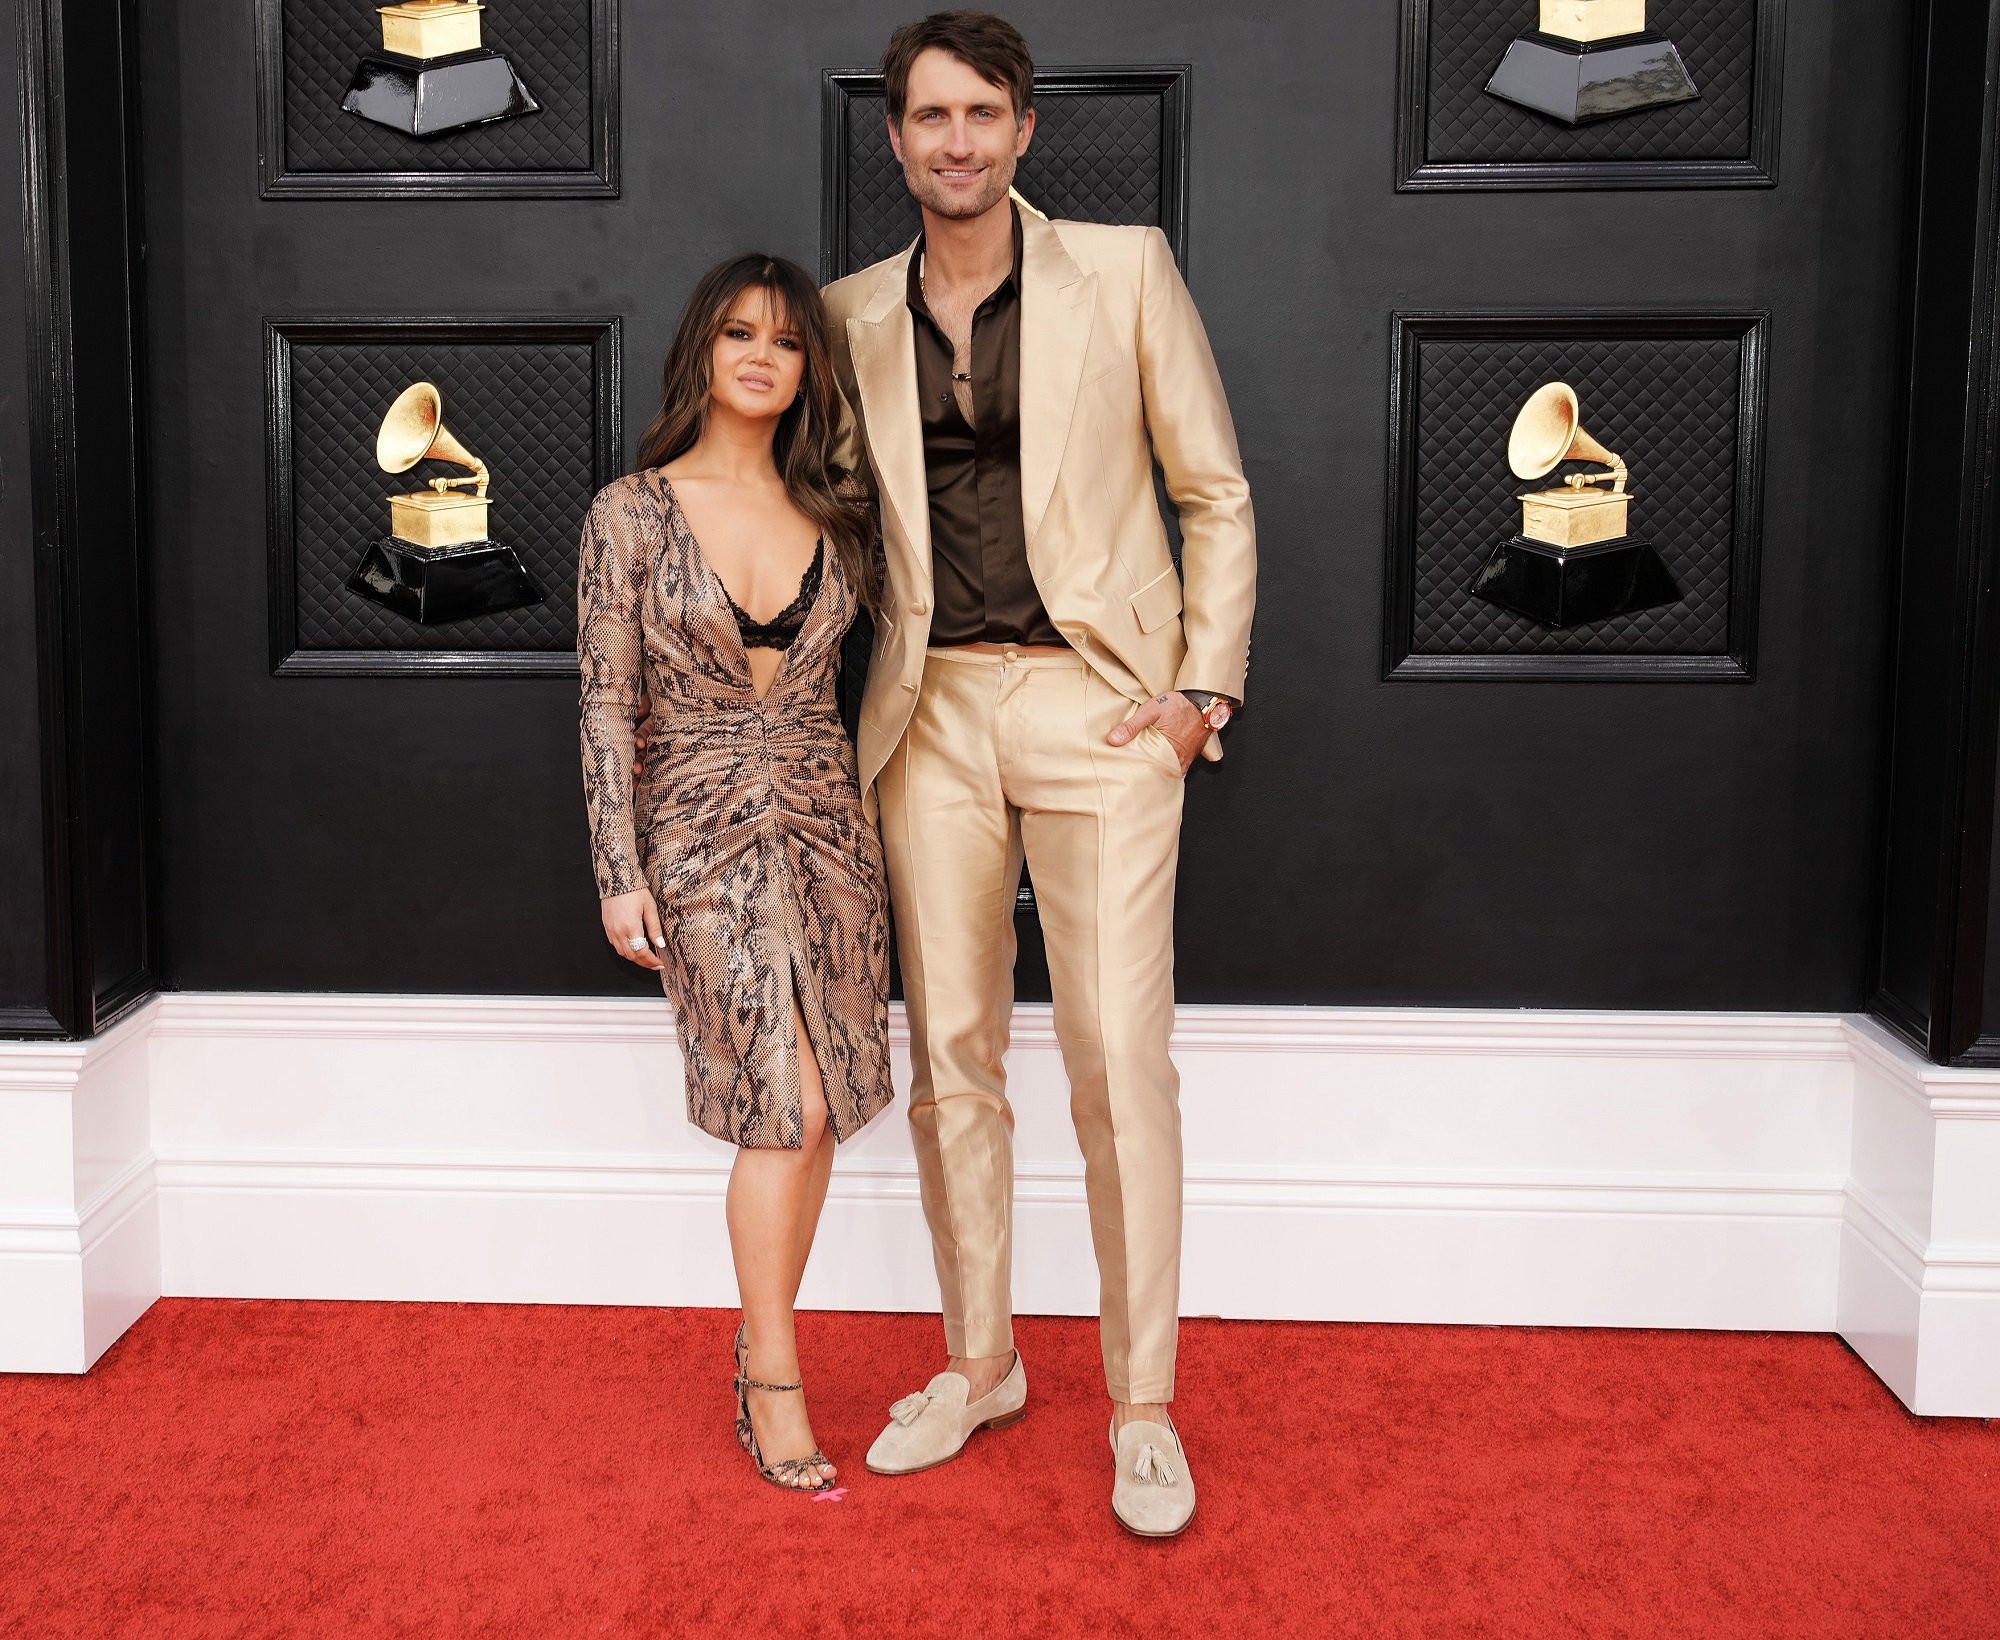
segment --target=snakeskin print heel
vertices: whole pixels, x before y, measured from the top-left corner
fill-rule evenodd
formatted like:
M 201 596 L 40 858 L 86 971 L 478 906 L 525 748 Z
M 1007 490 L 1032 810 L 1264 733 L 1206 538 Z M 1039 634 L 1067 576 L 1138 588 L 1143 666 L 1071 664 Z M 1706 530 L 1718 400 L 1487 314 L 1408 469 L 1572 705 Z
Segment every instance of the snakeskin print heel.
M 789 1491 L 810 1493 L 827 1491 L 835 1486 L 835 1477 L 824 1476 L 814 1485 L 798 1485 L 810 1467 L 826 1468 L 830 1463 L 818 1449 L 802 1458 L 780 1460 L 768 1465 L 763 1458 L 753 1429 L 749 1429 L 746 1448 L 762 1479 Z M 803 1392 L 803 1383 L 773 1384 L 752 1379 L 745 1375 L 737 1379 L 740 1403 L 745 1407 L 744 1424 L 748 1429 L 747 1390 L 752 1388 L 773 1392 Z
M 746 1453 L 750 1451 L 753 1437 L 748 1410 L 746 1389 L 747 1357 L 746 1323 L 740 1322 L 733 1346 L 735 1373 L 733 1381 L 737 1398 L 736 1437 Z

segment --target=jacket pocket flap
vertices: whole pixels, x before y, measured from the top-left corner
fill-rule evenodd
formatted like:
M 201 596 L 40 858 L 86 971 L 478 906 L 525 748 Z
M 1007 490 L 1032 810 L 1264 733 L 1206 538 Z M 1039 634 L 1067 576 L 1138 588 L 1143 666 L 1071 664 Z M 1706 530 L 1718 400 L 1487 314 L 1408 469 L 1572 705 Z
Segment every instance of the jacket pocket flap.
M 1182 584 L 1176 571 L 1170 567 L 1131 595 L 1130 602 L 1142 632 L 1150 633 L 1180 613 L 1183 607 Z

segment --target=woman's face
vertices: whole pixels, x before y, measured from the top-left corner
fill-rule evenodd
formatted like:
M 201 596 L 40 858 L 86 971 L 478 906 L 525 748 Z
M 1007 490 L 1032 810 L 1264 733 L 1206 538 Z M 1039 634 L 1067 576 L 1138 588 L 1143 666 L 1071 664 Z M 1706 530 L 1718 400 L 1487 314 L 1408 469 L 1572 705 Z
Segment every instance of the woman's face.
M 796 329 L 781 320 L 781 311 L 768 288 L 754 287 L 739 293 L 712 346 L 712 400 L 749 419 L 778 417 L 792 405 L 800 389 L 804 372 L 804 342 Z

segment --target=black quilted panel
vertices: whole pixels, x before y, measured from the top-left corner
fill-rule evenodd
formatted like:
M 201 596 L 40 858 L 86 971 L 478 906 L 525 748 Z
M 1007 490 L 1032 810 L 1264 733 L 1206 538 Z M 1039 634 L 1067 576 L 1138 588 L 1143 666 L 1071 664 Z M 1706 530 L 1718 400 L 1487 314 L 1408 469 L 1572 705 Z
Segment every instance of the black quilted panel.
M 1538 24 L 1537 0 L 1407 0 L 1430 7 L 1430 46 L 1426 106 L 1426 162 L 1439 163 L 1532 161 L 1705 160 L 1746 159 L 1750 153 L 1757 0 L 1649 0 L 1647 26 L 1676 44 L 1701 95 L 1692 101 L 1574 127 L 1485 93 L 1483 88 L 1514 39 Z
M 582 171 L 591 170 L 591 0 L 497 0 L 482 15 L 483 43 L 506 53 L 542 111 L 428 139 L 416 139 L 341 110 L 341 104 L 361 53 L 381 47 L 380 20 L 372 6 L 353 0 L 281 0 L 284 59 L 284 166 L 290 172 L 496 171 L 501 172 Z
M 1414 534 L 1401 548 L 1412 555 L 1413 655 L 1534 655 L 1719 656 L 1728 654 L 1742 344 L 1736 338 L 1473 339 L 1426 337 L 1418 352 Z M 1469 595 L 1478 566 L 1520 525 L 1519 493 L 1554 482 L 1524 483 L 1507 466 L 1506 445 L 1513 418 L 1535 387 L 1562 379 L 1578 390 L 1584 430 L 1625 459 L 1631 471 L 1631 533 L 1654 544 L 1684 594 L 1679 603 L 1554 632 Z
M 1037 129 L 1032 145 L 1020 165 L 1015 186 L 1047 216 L 1090 222 L 1157 225 L 1170 229 L 1164 180 L 1170 136 L 1162 92 L 1046 90 L 1037 84 Z M 851 273 L 898 252 L 916 236 L 921 223 L 886 135 L 885 102 L 879 91 L 849 94 L 845 110 L 844 188 L 846 211 L 846 242 L 835 250 L 839 273 Z
M 574 649 L 576 559 L 579 527 L 601 478 L 595 473 L 596 407 L 593 352 L 589 342 L 320 343 L 297 339 L 291 348 L 294 590 L 298 647 L 305 650 L 469 650 L 558 651 Z M 374 444 L 381 417 L 398 392 L 417 379 L 440 387 L 447 430 L 491 468 L 492 536 L 513 547 L 546 596 L 538 606 L 427 628 L 346 590 L 344 583 L 370 540 L 388 533 L 388 493 L 419 488 L 431 476 L 463 476 L 465 469 L 427 461 L 404 475 L 387 475 L 374 464 Z

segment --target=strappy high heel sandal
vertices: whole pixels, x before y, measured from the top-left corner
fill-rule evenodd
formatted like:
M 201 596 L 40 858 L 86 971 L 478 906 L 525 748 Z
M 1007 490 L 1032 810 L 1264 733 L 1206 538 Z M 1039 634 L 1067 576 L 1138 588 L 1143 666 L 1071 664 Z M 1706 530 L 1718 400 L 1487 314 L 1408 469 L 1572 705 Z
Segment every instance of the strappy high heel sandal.
M 799 1485 L 809 1468 L 829 1468 L 830 1462 L 817 1448 L 805 1457 L 781 1460 L 768 1465 L 763 1458 L 753 1428 L 749 1428 L 746 1391 L 753 1388 L 771 1392 L 803 1392 L 803 1383 L 773 1384 L 751 1379 L 747 1374 L 738 1378 L 740 1404 L 744 1406 L 743 1422 L 748 1431 L 746 1449 L 762 1478 L 786 1490 L 808 1494 L 826 1491 L 836 1486 L 836 1478 L 823 1475 L 815 1485 Z
M 733 1381 L 737 1397 L 736 1437 L 747 1454 L 751 1449 L 753 1434 L 748 1411 L 746 1382 L 747 1368 L 747 1355 L 746 1322 L 740 1322 L 734 1341 L 734 1357 L 735 1373 Z

